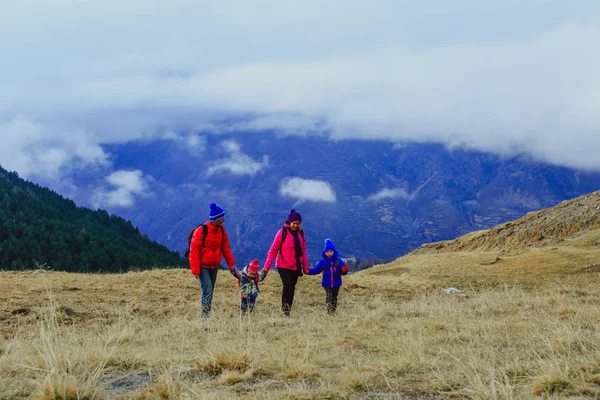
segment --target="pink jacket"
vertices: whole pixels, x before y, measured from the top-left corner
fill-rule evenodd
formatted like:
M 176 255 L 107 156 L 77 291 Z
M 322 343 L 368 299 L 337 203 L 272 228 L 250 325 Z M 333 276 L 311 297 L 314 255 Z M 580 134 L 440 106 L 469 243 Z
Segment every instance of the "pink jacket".
M 269 270 L 274 260 L 276 260 L 275 265 L 278 269 L 296 269 L 296 259 L 294 243 L 294 235 L 290 232 L 287 233 L 283 244 L 281 243 L 283 230 L 286 229 L 291 229 L 289 224 L 285 223 L 283 228 L 278 231 L 268 253 L 264 268 Z M 305 237 L 301 234 L 299 234 L 302 250 L 301 262 L 303 267 L 303 271 L 306 272 L 310 268 L 306 252 L 306 242 Z M 279 252 L 280 246 L 281 248 L 281 252 Z

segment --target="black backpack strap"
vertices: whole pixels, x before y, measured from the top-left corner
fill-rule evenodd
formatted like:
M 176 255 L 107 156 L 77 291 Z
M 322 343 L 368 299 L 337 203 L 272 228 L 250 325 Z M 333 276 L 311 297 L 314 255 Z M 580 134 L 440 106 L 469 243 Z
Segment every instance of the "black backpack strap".
M 199 225 L 202 227 L 203 231 L 202 247 L 205 247 L 206 238 L 206 237 L 208 233 L 208 226 L 205 224 L 201 224 L 203 225 Z
M 194 234 L 198 228 L 202 227 L 203 232 L 202 247 L 206 247 L 205 244 L 206 238 L 208 231 L 208 227 L 206 224 L 203 224 L 199 225 L 190 232 L 188 236 L 188 248 L 184 256 L 187 258 L 189 256 L 191 248 L 191 241 L 193 237 Z
M 284 258 L 282 252 L 282 247 L 287 235 L 287 227 L 283 227 L 282 230 L 283 230 L 282 233 L 281 240 L 279 248 L 278 253 L 281 257 L 282 260 L 284 260 Z
M 282 260 L 284 260 L 284 258 L 282 252 L 282 247 L 285 240 L 287 236 L 288 230 L 287 226 L 281 229 L 283 229 L 281 242 L 280 243 L 278 254 L 280 255 Z M 305 240 L 304 233 L 302 229 L 300 229 L 299 232 L 300 236 L 302 237 L 303 241 Z
M 199 225 L 190 232 L 188 236 L 188 246 L 187 250 L 184 255 L 186 258 L 189 257 L 190 252 L 191 248 L 191 242 L 193 235 L 198 228 L 204 225 L 204 224 L 200 225 Z

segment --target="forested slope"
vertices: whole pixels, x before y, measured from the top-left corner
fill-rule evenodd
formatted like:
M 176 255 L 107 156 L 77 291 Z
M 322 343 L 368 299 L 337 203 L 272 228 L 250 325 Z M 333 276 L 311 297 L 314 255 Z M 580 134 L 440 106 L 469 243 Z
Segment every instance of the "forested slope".
M 116 215 L 109 215 L 105 210 L 95 210 L 79 207 L 73 202 L 48 189 L 21 179 L 16 173 L 7 171 L 0 167 L 0 269 L 9 270 L 18 270 L 36 268 L 41 265 L 57 270 L 77 272 L 117 272 L 133 268 L 140 269 L 156 266 L 182 266 L 180 255 L 155 242 L 150 240 L 128 221 Z

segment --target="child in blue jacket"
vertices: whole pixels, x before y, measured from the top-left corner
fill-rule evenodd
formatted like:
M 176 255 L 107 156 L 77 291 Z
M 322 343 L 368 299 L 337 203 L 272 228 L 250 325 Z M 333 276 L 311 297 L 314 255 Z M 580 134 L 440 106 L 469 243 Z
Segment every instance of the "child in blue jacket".
M 340 288 L 342 284 L 342 280 L 341 276 L 347 274 L 348 268 L 344 261 L 338 256 L 338 253 L 333 243 L 330 239 L 325 239 L 324 249 L 322 253 L 322 259 L 316 267 L 310 268 L 309 275 L 315 275 L 323 272 L 322 285 L 326 293 L 326 308 L 329 314 L 335 313 L 337 306 L 337 299 Z

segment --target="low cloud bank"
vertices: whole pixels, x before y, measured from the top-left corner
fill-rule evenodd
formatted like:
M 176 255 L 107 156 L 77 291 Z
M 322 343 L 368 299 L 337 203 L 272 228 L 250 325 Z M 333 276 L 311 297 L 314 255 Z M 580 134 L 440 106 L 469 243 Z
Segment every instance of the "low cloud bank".
M 528 154 L 545 162 L 586 169 L 600 169 L 600 95 L 600 4 L 596 1 L 560 2 L 507 0 L 483 2 L 468 0 L 436 4 L 436 18 L 427 2 L 410 3 L 384 0 L 375 7 L 366 2 L 349 7 L 347 2 L 306 0 L 290 11 L 288 4 L 260 0 L 248 5 L 227 2 L 199 3 L 177 0 L 167 3 L 131 0 L 125 8 L 114 0 L 102 2 L 23 2 L 5 2 L 0 18 L 0 53 L 5 63 L 0 63 L 0 132 L 2 165 L 23 175 L 52 175 L 57 179 L 65 166 L 94 166 L 108 162 L 101 145 L 141 139 L 162 139 L 167 132 L 197 132 L 208 133 L 266 131 L 298 135 L 325 134 L 336 140 L 350 139 L 383 140 L 394 143 L 431 142 L 505 155 Z M 240 153 L 239 160 L 227 159 L 223 170 L 238 174 L 255 174 L 267 166 L 267 160 L 256 161 Z M 204 143 L 199 135 L 172 137 L 188 149 L 202 150 Z M 152 13 L 139 13 L 140 9 L 151 9 Z
M 289 197 L 302 201 L 306 201 L 330 203 L 336 203 L 336 195 L 331 185 L 326 181 L 297 178 L 288 178 L 281 182 L 279 191 L 282 196 Z
M 94 206 L 98 208 L 105 207 L 118 207 L 129 208 L 135 205 L 136 197 L 148 195 L 149 186 L 146 178 L 140 170 L 118 170 L 109 175 L 105 180 L 110 187 L 97 189 L 93 195 L 92 200 Z
M 207 173 L 209 176 L 219 172 L 228 172 L 235 175 L 254 175 L 262 171 L 269 166 L 269 156 L 263 156 L 261 161 L 256 161 L 246 154 L 243 153 L 239 144 L 234 141 L 224 141 L 220 144 L 228 155 L 226 158 L 218 161 L 212 166 L 208 168 Z
M 386 199 L 406 199 L 410 196 L 405 190 L 401 189 L 392 189 L 386 188 L 381 190 L 375 194 L 367 198 L 372 201 L 380 201 Z

